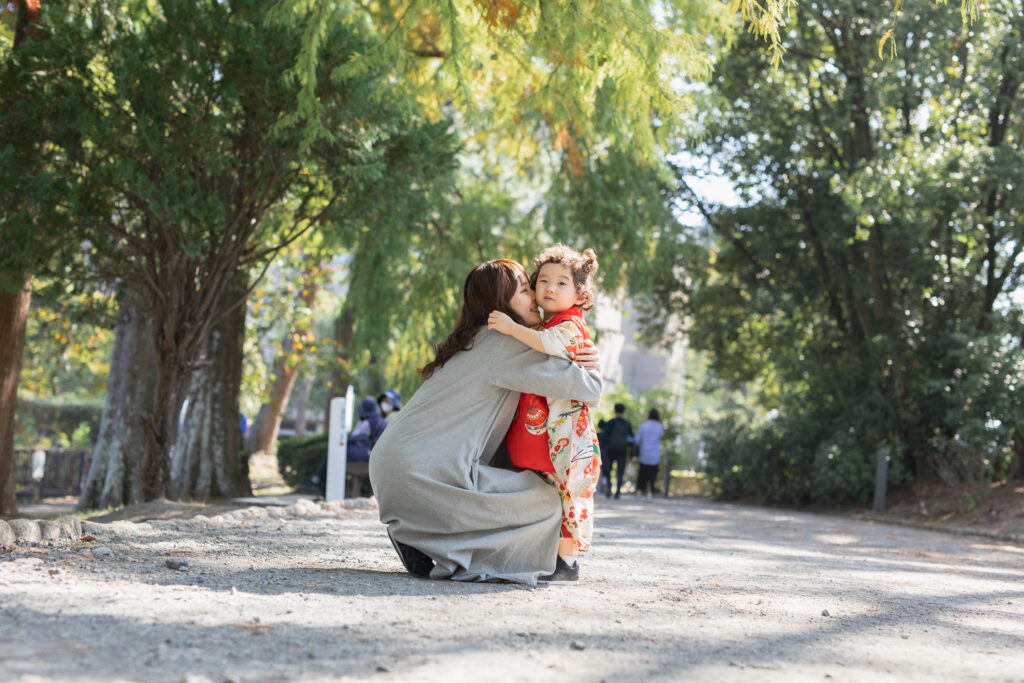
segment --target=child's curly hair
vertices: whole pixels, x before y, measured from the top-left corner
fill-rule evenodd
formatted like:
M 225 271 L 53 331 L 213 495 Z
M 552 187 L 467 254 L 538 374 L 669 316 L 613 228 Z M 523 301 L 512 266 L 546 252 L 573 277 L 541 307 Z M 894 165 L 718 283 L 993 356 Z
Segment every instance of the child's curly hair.
M 542 251 L 533 262 L 534 270 L 530 278 L 531 287 L 535 288 L 540 269 L 543 265 L 553 263 L 561 264 L 569 268 L 573 275 L 574 284 L 578 295 L 582 297 L 582 302 L 579 306 L 584 310 L 590 310 L 595 305 L 596 291 L 596 286 L 594 282 L 594 276 L 598 269 L 598 264 L 596 253 L 590 248 L 585 249 L 582 254 L 564 244 L 559 243 Z

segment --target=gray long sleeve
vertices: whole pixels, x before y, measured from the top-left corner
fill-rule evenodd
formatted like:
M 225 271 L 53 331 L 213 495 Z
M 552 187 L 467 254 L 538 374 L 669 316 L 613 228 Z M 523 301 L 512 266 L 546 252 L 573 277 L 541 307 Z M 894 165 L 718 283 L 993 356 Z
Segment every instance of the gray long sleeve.
M 498 334 L 502 339 L 493 343 L 497 353 L 506 354 L 501 362 L 495 362 L 492 381 L 497 386 L 521 393 L 526 392 L 553 398 L 572 399 L 590 403 L 600 400 L 602 389 L 602 380 L 599 371 L 585 370 L 567 360 L 552 357 L 533 350 L 517 340 L 488 330 L 487 334 Z

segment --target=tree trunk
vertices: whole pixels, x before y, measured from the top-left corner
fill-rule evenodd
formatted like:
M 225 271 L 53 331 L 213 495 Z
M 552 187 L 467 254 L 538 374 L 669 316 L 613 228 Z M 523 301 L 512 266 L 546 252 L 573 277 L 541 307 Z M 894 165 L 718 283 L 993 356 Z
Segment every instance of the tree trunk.
M 18 387 L 25 340 L 26 326 L 33 282 L 29 278 L 22 289 L 14 293 L 0 292 L 0 516 L 14 516 L 17 512 L 16 493 L 14 471 L 14 421 Z
M 206 501 L 212 498 L 251 495 L 251 489 L 246 461 L 243 456 L 239 403 L 245 330 L 245 305 L 237 305 L 245 290 L 244 282 L 237 282 L 222 298 L 222 316 L 213 328 L 205 346 L 203 366 L 193 374 L 190 384 L 186 417 L 171 452 L 168 496 L 175 499 L 190 498 Z
M 307 433 L 307 428 L 308 402 L 313 383 L 313 377 L 307 377 L 300 382 L 296 398 L 295 414 L 296 428 L 296 437 L 304 437 Z
M 162 330 L 158 332 L 155 328 L 175 325 L 173 320 L 154 321 L 155 374 L 156 380 L 153 398 L 143 419 L 146 430 L 146 437 L 142 468 L 142 494 L 145 501 L 160 499 L 165 496 L 170 477 L 170 452 L 176 436 L 178 418 L 183 400 L 183 389 L 189 377 L 184 364 L 192 360 L 189 353 L 178 346 L 177 334 L 173 331 Z
M 292 393 L 298 373 L 298 368 L 294 362 L 288 362 L 293 348 L 292 338 L 302 339 L 309 330 L 312 322 L 305 322 L 299 324 L 285 340 L 281 357 L 275 363 L 275 379 L 269 403 L 262 405 L 252 427 L 246 446 L 246 453 L 264 452 L 269 454 L 275 452 L 280 425 Z M 305 272 L 303 278 L 305 282 L 300 299 L 305 308 L 312 309 L 319 291 L 319 284 L 311 280 L 322 274 L 322 263 L 314 262 Z
M 147 436 L 143 422 L 147 409 L 152 405 L 155 388 L 155 359 L 151 315 L 145 307 L 129 296 L 122 296 L 110 366 L 106 399 L 89 473 L 78 504 L 79 509 L 99 509 L 132 504 L 140 501 L 142 492 L 142 455 L 146 446 Z
M 246 448 L 247 453 L 263 452 L 269 454 L 274 452 L 283 414 L 287 406 L 298 372 L 298 368 L 288 365 L 286 358 L 280 358 L 275 364 L 275 379 L 269 402 L 261 406 L 260 410 L 250 432 L 250 438 Z

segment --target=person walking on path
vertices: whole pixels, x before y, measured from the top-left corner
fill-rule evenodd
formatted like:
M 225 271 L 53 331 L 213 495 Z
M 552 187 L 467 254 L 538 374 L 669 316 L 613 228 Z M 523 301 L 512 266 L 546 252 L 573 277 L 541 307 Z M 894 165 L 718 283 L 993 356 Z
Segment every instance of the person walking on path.
M 605 449 L 602 453 L 603 464 L 602 469 L 602 476 L 607 482 L 606 497 L 610 497 L 612 493 L 611 482 L 611 472 L 613 463 L 616 469 L 616 485 L 614 499 L 619 499 L 623 482 L 626 462 L 627 449 L 633 441 L 633 428 L 631 423 L 624 418 L 625 405 L 617 402 L 614 407 L 615 417 L 606 422 L 602 433 Z
M 638 496 L 646 490 L 646 501 L 653 500 L 654 485 L 656 481 L 661 458 L 660 442 L 665 430 L 660 421 L 659 411 L 653 407 L 649 412 L 648 419 L 638 427 L 635 439 L 638 452 L 639 470 L 637 485 Z
M 540 318 L 525 270 L 515 261 L 500 259 L 480 264 L 469 273 L 463 288 L 463 304 L 454 331 L 436 347 L 436 358 L 423 369 L 424 383 L 390 420 L 369 462 L 370 480 L 378 500 L 379 516 L 405 568 L 415 576 L 464 581 L 504 580 L 531 585 L 554 577 L 562 517 L 561 497 L 552 485 L 532 471 L 496 467 L 499 451 L 514 415 L 521 391 L 596 404 L 603 388 L 595 354 L 589 354 L 589 369 L 541 354 L 496 331 L 486 329 L 487 319 L 492 310 L 501 310 L 521 324 L 538 326 Z

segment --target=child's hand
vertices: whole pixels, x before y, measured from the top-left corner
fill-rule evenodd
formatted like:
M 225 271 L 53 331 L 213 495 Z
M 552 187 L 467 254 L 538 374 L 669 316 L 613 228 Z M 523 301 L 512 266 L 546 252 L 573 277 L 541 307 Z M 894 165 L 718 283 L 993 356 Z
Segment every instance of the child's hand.
M 488 318 L 488 329 L 493 329 L 507 335 L 511 333 L 513 327 L 516 323 L 505 313 L 498 311 L 492 311 Z

